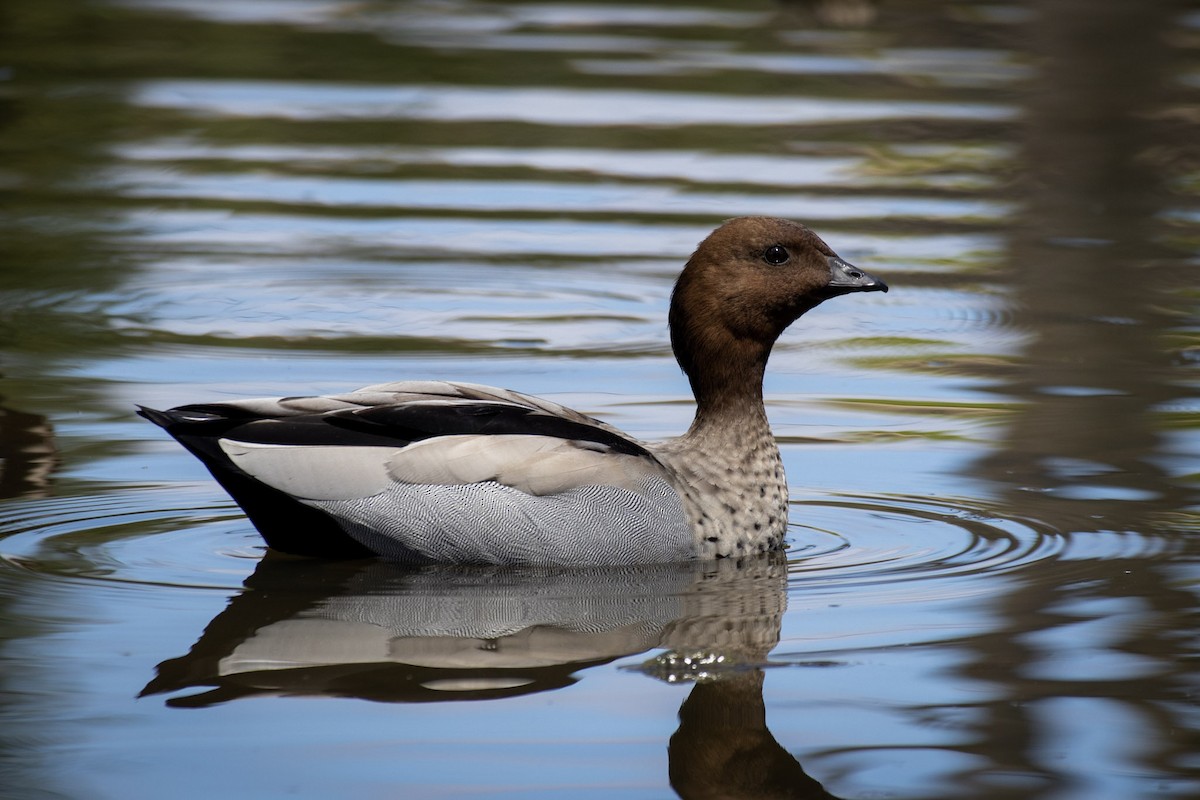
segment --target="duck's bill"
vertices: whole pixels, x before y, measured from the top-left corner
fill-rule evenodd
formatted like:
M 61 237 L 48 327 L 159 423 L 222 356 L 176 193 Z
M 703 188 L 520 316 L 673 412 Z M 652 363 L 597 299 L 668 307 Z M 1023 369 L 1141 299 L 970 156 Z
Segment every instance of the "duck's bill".
M 854 292 L 880 291 L 887 292 L 889 288 L 884 281 L 857 267 L 835 256 L 830 256 L 828 260 L 831 273 L 831 279 L 828 285 L 829 296 L 834 296 Z

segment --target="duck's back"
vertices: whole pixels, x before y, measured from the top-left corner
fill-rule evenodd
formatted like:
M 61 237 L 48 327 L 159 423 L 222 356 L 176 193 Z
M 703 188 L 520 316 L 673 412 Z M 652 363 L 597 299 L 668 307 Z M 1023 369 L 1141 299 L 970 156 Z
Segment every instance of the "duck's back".
M 142 408 L 142 415 L 160 425 L 198 457 L 241 506 L 272 548 L 305 555 L 348 556 L 376 554 L 411 563 L 505 563 L 610 564 L 677 560 L 696 557 L 695 541 L 669 471 L 642 445 L 609 426 L 571 409 L 523 394 L 472 384 L 412 381 L 378 385 L 336 396 L 252 400 L 183 406 L 165 412 Z

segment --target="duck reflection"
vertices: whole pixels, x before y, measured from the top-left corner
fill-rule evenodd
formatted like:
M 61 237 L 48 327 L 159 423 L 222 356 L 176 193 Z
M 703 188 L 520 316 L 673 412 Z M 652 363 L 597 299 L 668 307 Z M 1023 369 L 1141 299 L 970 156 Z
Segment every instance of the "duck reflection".
M 52 474 L 57 465 L 58 455 L 54 440 L 54 430 L 44 415 L 28 413 L 0 405 L 0 499 L 15 497 L 43 497 L 49 493 Z
M 722 676 L 719 680 L 697 682 L 679 711 L 680 725 L 668 744 L 670 785 L 684 800 L 710 800 L 739 798 L 772 799 L 838 800 L 804 771 L 800 763 L 777 742 L 767 727 L 763 693 L 763 669 L 754 669 Z
M 581 670 L 654 649 L 666 650 L 642 664 L 641 671 L 665 681 L 695 683 L 680 711 L 680 724 L 669 745 L 671 785 L 684 798 L 747 797 L 830 798 L 768 731 L 762 691 L 766 655 L 778 642 L 786 598 L 786 563 L 778 553 L 744 560 L 590 569 L 546 567 L 445 567 L 407 568 L 381 561 L 337 563 L 311 561 L 269 552 L 245 583 L 246 588 L 208 626 L 187 655 L 163 662 L 142 694 L 176 693 L 204 687 L 205 691 L 168 698 L 171 706 L 201 707 L 258 695 L 321 695 L 404 702 L 492 699 L 552 690 L 575 682 Z

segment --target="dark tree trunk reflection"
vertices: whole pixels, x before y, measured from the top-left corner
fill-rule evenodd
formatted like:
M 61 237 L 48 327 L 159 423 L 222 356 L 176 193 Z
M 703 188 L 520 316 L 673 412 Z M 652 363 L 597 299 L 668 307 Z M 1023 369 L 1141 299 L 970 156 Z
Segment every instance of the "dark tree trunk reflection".
M 1082 558 L 1045 560 L 1022 569 L 1021 591 L 1007 597 L 998 611 L 1004 620 L 995 635 L 974 639 L 977 661 L 967 670 L 974 678 L 1003 685 L 1006 696 L 992 704 L 981 732 L 992 772 L 1009 770 L 1025 777 L 1008 793 L 981 772 L 967 779 L 989 797 L 1040 797 L 1060 790 L 1062 783 L 1048 755 L 1043 702 L 1061 697 L 1119 700 L 1161 733 L 1180 726 L 1162 718 L 1165 704 L 1180 697 L 1189 675 L 1177 648 L 1179 632 L 1194 624 L 1194 597 L 1165 589 L 1167 556 L 1152 542 L 1168 540 L 1167 553 L 1196 552 L 1195 544 L 1169 526 L 1170 515 L 1195 501 L 1192 492 L 1172 478 L 1171 459 L 1162 435 L 1163 406 L 1185 394 L 1163 340 L 1178 321 L 1179 290 L 1189 285 L 1185 255 L 1170 249 L 1162 213 L 1173 201 L 1159 166 L 1177 157 L 1162 126 L 1173 74 L 1169 35 L 1180 10 L 1171 3 L 1048 1 L 1036 4 L 1027 42 L 1038 73 L 1025 97 L 1021 196 L 1009 243 L 1006 278 L 1012 289 L 1015 322 L 1029 335 L 1016 372 L 997 389 L 1015 400 L 1015 412 L 995 449 L 977 464 L 978 471 L 997 485 L 1007 513 L 1045 522 L 1085 553 Z M 1049 676 L 1037 664 L 1048 655 L 1045 645 L 1074 620 L 1057 610 L 1065 600 L 1098 600 L 1109 598 L 1153 608 L 1154 627 L 1127 631 L 1115 649 L 1157 658 L 1149 677 L 1127 682 L 1104 675 Z M 1130 531 L 1131 558 L 1088 558 L 1086 537 Z M 1168 772 L 1179 747 L 1166 739 L 1138 743 L 1146 761 Z

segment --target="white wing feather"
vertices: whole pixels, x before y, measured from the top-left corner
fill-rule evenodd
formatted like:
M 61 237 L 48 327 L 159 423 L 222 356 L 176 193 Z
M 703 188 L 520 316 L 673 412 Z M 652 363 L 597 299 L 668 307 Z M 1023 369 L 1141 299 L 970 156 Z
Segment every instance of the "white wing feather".
M 219 444 L 238 468 L 265 484 L 302 500 L 345 500 L 373 496 L 386 490 L 393 482 L 387 468 L 388 459 L 401 449 L 371 446 L 318 446 L 261 444 L 222 439 Z
M 615 486 L 630 489 L 662 471 L 641 458 L 577 446 L 569 441 L 543 436 L 519 435 L 462 435 L 436 437 L 401 447 L 260 444 L 221 439 L 221 448 L 240 469 L 262 482 L 299 499 L 334 500 L 375 496 L 395 483 L 442 485 L 461 485 L 493 481 L 536 496 L 554 494 L 587 485 Z
M 566 440 L 543 436 L 513 434 L 484 436 L 476 435 L 441 436 L 417 442 L 395 452 L 389 459 L 389 472 L 395 480 L 403 483 L 452 485 L 477 483 L 490 480 L 535 495 L 554 494 L 587 485 L 605 485 L 631 488 L 649 475 L 662 473 L 643 458 L 619 454 L 606 449 L 598 451 Z

